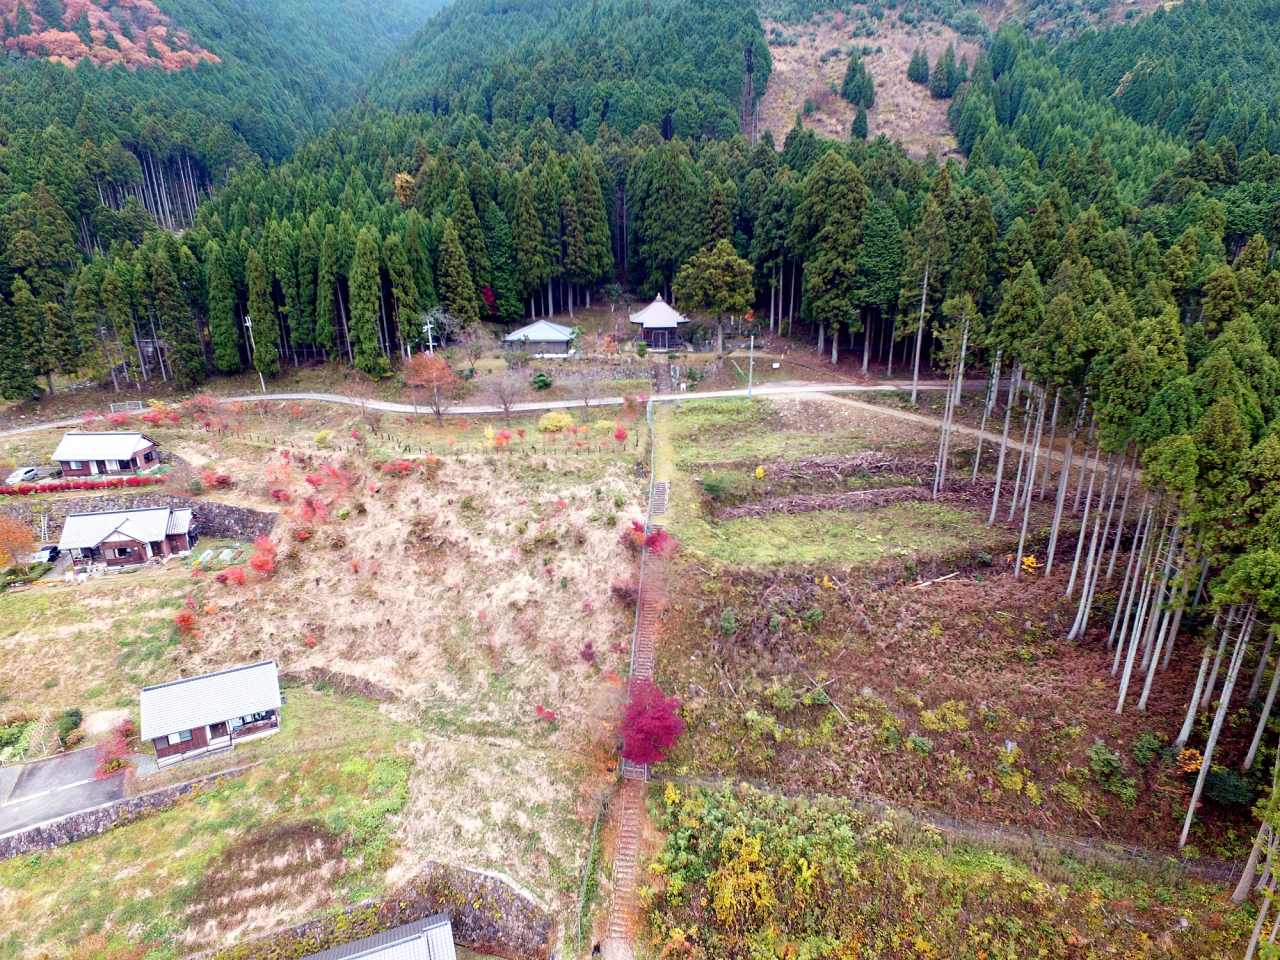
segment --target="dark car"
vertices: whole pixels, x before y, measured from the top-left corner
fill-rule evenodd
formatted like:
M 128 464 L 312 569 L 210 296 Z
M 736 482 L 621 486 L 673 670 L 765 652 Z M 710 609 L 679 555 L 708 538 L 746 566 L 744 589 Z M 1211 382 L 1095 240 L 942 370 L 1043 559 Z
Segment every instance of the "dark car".
M 60 548 L 56 545 L 49 545 L 40 548 L 32 555 L 31 562 L 33 564 L 54 563 L 61 554 Z

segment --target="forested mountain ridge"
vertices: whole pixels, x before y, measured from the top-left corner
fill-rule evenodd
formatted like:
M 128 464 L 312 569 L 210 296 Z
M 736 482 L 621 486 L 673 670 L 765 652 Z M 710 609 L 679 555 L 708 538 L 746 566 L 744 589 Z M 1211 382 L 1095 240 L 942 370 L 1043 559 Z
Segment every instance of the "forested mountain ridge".
M 1280 151 L 1280 95 L 1275 82 L 1280 73 L 1280 4 L 1273 0 L 1192 0 L 1158 8 L 1153 14 L 1132 23 L 1085 33 L 1055 49 L 1053 58 L 1066 75 L 1081 83 L 1087 94 L 1112 101 L 1129 116 L 1162 129 L 1192 144 L 1202 139 L 1212 145 L 1225 136 L 1234 143 L 1244 159 L 1263 150 Z
M 169 72 L 194 66 L 202 60 L 212 63 L 220 62 L 218 57 L 194 44 L 187 33 L 178 27 L 149 0 L 141 0 L 126 8 L 84 0 L 35 0 L 29 5 L 23 0 L 4 0 L 0 5 L 0 35 L 8 51 L 34 57 L 41 56 L 71 66 L 85 57 L 95 65 L 124 64 L 131 69 L 159 68 Z
M 462 0 L 439 14 L 385 64 L 370 84 L 370 98 L 383 106 L 441 114 L 472 112 L 488 122 L 503 120 L 525 125 L 549 117 L 561 131 L 577 130 L 590 139 L 602 122 L 628 136 L 644 122 L 679 136 L 732 136 L 765 88 L 770 72 L 769 52 L 759 21 L 750 6 L 738 0 L 513 0 Z

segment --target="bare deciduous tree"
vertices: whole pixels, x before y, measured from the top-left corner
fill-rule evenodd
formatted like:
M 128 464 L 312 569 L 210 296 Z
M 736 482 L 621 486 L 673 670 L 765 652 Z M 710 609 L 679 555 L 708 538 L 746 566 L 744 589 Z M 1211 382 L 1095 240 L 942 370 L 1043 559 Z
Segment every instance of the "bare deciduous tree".
M 506 422 L 510 425 L 512 407 L 527 393 L 528 386 L 524 378 L 516 370 L 508 369 L 490 375 L 484 379 L 484 396 L 492 405 L 500 407 L 504 414 Z

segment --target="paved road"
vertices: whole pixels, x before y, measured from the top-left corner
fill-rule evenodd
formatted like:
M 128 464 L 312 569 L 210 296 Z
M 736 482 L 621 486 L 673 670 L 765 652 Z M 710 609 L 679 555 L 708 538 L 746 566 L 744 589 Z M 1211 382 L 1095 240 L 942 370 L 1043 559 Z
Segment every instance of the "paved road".
M 22 765 L 10 792 L 0 805 L 0 836 L 5 834 L 116 800 L 124 796 L 124 776 L 118 776 L 102 781 L 93 780 L 97 764 L 97 748 L 91 747 Z
M 363 399 L 337 394 L 314 392 L 298 392 L 220 396 L 216 398 L 227 402 L 282 401 L 311 401 L 365 408 L 394 413 L 428 415 L 432 412 L 427 406 Z M 910 381 L 891 381 L 872 385 L 793 381 L 765 383 L 755 385 L 752 392 L 756 397 L 792 393 L 867 393 L 881 391 L 902 391 L 910 389 Z M 65 427 L 82 426 L 85 422 L 80 416 L 58 420 L 27 424 L 0 431 L 0 437 Z M 654 399 L 660 401 L 744 397 L 749 392 L 744 388 L 727 390 L 655 395 Z M 512 407 L 513 413 L 559 409 L 570 409 L 583 406 L 581 400 L 557 400 L 516 403 Z M 443 411 L 447 416 L 466 416 L 504 413 L 501 407 L 490 405 L 455 405 Z M 591 407 L 620 406 L 625 401 L 621 395 L 591 399 Z M 942 380 L 919 383 L 920 391 L 938 391 L 947 388 Z M 965 391 L 985 391 L 988 382 L 984 380 L 966 381 Z

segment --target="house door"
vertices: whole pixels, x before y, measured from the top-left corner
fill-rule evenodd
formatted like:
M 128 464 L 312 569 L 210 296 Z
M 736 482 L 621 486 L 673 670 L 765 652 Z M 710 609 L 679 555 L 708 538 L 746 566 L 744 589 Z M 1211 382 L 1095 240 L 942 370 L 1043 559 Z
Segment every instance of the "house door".
M 107 471 L 107 466 L 106 461 L 101 461 L 97 461 L 97 472 L 105 474 Z

